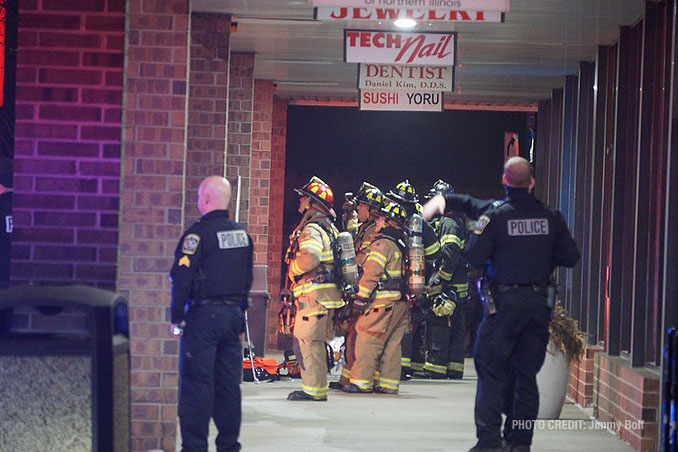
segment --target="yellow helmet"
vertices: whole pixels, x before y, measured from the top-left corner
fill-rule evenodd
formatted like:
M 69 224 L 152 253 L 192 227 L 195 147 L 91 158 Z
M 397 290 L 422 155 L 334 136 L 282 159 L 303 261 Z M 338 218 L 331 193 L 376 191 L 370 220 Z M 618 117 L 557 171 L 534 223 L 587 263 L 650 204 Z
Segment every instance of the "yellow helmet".
M 380 211 L 387 219 L 392 220 L 396 223 L 403 228 L 407 228 L 407 213 L 405 209 L 399 204 L 394 202 L 390 202 L 385 205 Z
M 418 202 L 419 198 L 414 187 L 409 183 L 409 180 L 405 180 L 396 185 L 396 187 L 388 192 L 387 196 L 399 203 L 406 203 L 410 204 Z

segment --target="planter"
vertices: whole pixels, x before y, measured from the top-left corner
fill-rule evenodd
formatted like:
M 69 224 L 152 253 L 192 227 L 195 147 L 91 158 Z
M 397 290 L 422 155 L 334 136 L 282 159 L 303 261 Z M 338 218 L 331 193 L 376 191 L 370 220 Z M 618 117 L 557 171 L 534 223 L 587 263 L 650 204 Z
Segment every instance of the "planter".
M 544 363 L 536 377 L 539 394 L 539 409 L 537 419 L 558 419 L 562 409 L 569 384 L 570 370 L 570 362 L 565 354 L 559 350 L 552 340 L 547 347 L 547 351 Z

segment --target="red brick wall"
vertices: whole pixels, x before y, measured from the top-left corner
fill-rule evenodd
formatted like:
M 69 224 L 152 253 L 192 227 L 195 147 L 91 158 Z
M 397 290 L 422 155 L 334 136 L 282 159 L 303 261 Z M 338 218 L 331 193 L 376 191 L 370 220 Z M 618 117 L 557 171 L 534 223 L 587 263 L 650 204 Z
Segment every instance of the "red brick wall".
M 176 244 L 183 231 L 184 171 L 187 102 L 186 85 L 188 58 L 189 0 L 128 0 L 129 15 L 124 136 L 123 196 L 121 216 L 118 285 L 120 291 L 128 296 L 130 307 L 131 356 L 132 448 L 136 452 L 160 447 L 166 451 L 175 451 L 178 367 L 178 341 L 169 335 L 168 327 L 169 317 L 170 284 L 167 277 Z
M 194 13 L 191 19 L 191 50 L 187 139 L 185 217 L 185 223 L 188 227 L 200 217 L 197 207 L 197 189 L 203 178 L 212 175 L 224 175 L 226 123 L 226 109 L 228 85 L 229 57 L 230 15 Z
M 17 76 L 14 219 L 12 283 L 39 282 L 74 282 L 110 289 L 114 289 L 117 254 L 124 29 L 124 0 L 102 0 L 95 2 L 56 0 L 21 0 L 20 4 L 19 45 Z
M 277 332 L 278 321 L 277 314 L 279 307 L 278 297 L 281 283 L 281 269 L 283 248 L 287 246 L 286 238 L 283 237 L 284 178 L 286 149 L 287 101 L 276 99 L 273 103 L 273 107 L 271 147 L 270 192 L 268 227 L 268 260 L 267 277 L 271 300 L 268 311 L 267 343 L 270 349 L 280 348 Z
M 651 372 L 645 368 L 631 368 L 627 360 L 617 357 L 610 357 L 604 353 L 595 353 L 595 380 L 593 399 L 594 405 L 594 415 L 602 422 L 618 423 L 619 428 L 617 432 L 622 439 L 628 442 L 636 451 L 651 452 L 656 450 L 660 417 L 660 384 L 659 375 Z
M 254 84 L 254 53 L 231 53 L 230 58 L 229 78 L 228 111 L 227 149 L 226 164 L 226 176 L 234 187 L 232 204 L 236 202 L 236 191 L 238 176 L 241 176 L 241 192 L 239 222 L 246 227 L 248 226 L 250 161 L 251 155 Z M 233 207 L 233 216 L 235 219 L 235 207 Z
M 571 362 L 570 373 L 570 378 L 568 392 L 568 397 L 573 401 L 583 407 L 588 407 L 592 404 L 593 400 L 595 370 L 594 361 L 596 353 L 603 351 L 601 347 L 590 347 L 585 350 L 584 354 L 578 361 Z
M 268 231 L 270 192 L 273 105 L 273 82 L 256 80 L 254 94 L 254 108 L 252 126 L 252 143 L 250 177 L 250 184 L 249 221 L 248 230 L 254 242 L 254 265 L 268 265 Z

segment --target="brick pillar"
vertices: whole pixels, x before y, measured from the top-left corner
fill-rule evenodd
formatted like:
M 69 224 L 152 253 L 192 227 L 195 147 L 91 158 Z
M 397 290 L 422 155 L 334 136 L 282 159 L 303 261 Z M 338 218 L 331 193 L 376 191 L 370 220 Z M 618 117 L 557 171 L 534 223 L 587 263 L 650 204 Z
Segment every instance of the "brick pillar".
M 273 82 L 257 80 L 255 84 L 254 95 L 254 108 L 252 126 L 252 142 L 250 176 L 250 201 L 248 230 L 254 242 L 254 265 L 268 265 L 268 233 L 271 166 L 272 128 L 273 108 Z
M 236 202 L 236 191 L 238 176 L 241 176 L 240 209 L 239 222 L 247 228 L 249 220 L 249 186 L 252 130 L 254 84 L 254 53 L 230 53 L 228 111 L 227 153 L 226 162 L 226 176 L 234 187 L 232 205 Z M 232 210 L 235 219 L 235 206 Z
M 14 198 L 13 202 L 14 230 L 12 241 L 12 283 L 41 282 L 79 283 L 109 289 L 114 289 L 117 257 L 124 30 L 124 2 L 108 0 L 96 2 L 54 2 L 20 1 L 18 66 L 17 71 Z
M 184 172 L 186 121 L 186 90 L 189 18 L 189 0 L 128 0 L 128 14 L 125 121 L 124 125 L 122 195 L 118 289 L 127 295 L 130 303 L 132 435 L 132 451 L 160 448 L 167 452 L 175 450 L 177 389 L 178 377 L 178 341 L 169 335 L 168 327 L 169 317 L 170 284 L 167 275 L 172 262 L 174 248 L 183 230 L 182 218 L 184 198 Z
M 286 154 L 287 103 L 287 101 L 276 99 L 273 104 L 273 114 L 271 155 L 269 216 L 268 221 L 268 262 L 267 277 L 271 300 L 268 311 L 268 320 L 267 343 L 270 348 L 280 348 L 277 332 L 278 321 L 277 314 L 279 307 L 278 296 L 281 284 L 281 269 L 283 254 L 287 245 L 286 237 L 283 237 L 283 222 L 285 158 Z
M 197 208 L 197 187 L 205 176 L 225 174 L 225 165 L 226 109 L 228 88 L 230 16 L 219 14 L 193 13 L 191 19 L 191 53 L 189 87 L 186 172 L 185 223 L 188 227 L 200 217 Z

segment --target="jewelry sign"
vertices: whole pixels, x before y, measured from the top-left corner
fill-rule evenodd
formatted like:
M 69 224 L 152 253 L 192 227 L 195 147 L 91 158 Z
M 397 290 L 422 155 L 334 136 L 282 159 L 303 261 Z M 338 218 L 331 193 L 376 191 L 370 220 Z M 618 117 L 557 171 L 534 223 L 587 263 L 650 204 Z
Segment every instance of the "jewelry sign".
M 510 4 L 510 0 L 310 0 L 311 6 L 322 7 L 363 7 L 374 8 L 398 6 L 402 7 L 422 9 L 459 10 L 478 11 L 496 11 L 505 12 L 509 11 Z
M 470 11 L 448 10 L 436 10 L 393 8 L 335 8 L 317 7 L 314 12 L 314 18 L 318 20 L 331 21 L 342 21 L 353 20 L 376 21 L 407 19 L 438 23 L 453 22 L 496 23 L 504 21 L 504 13 L 497 11 Z
M 345 62 L 354 63 L 376 63 L 414 65 L 454 66 L 456 59 L 456 33 L 439 33 L 397 32 L 366 30 L 344 30 L 344 50 Z

